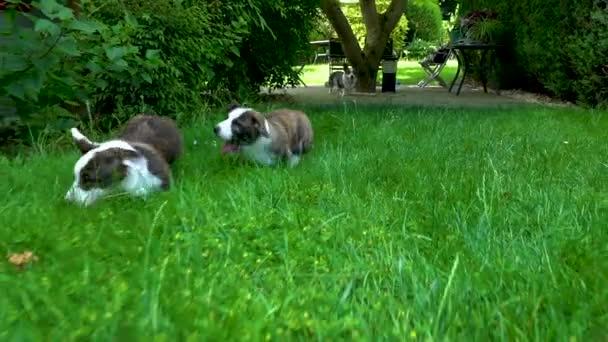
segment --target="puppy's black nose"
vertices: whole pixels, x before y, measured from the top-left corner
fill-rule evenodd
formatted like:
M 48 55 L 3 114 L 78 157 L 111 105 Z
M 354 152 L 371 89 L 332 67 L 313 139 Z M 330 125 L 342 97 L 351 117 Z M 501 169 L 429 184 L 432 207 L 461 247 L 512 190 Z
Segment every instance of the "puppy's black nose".
M 213 132 L 217 135 L 219 131 L 219 127 L 217 126 L 215 126 L 213 130 Z

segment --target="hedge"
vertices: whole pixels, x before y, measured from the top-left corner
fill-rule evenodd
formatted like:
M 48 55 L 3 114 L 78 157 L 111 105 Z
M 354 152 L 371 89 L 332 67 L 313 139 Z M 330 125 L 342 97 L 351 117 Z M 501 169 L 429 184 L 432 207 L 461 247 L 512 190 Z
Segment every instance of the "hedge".
M 602 0 L 580 0 L 574 1 L 552 0 L 462 0 L 459 15 L 465 15 L 472 10 L 489 9 L 498 13 L 498 18 L 502 22 L 504 30 L 497 40 L 508 47 L 500 57 L 501 65 L 499 75 L 502 88 L 515 88 L 546 93 L 555 97 L 585 105 L 604 107 L 608 106 L 608 4 Z

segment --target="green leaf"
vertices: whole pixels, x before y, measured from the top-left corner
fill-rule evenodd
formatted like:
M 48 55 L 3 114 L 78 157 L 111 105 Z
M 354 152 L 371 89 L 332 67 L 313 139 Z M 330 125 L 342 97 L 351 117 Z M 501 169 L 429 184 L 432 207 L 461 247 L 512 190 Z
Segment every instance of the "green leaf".
M 85 66 L 92 72 L 95 73 L 100 73 L 104 70 L 94 61 L 88 61 Z
M 142 73 L 141 75 L 142 77 L 147 83 L 152 84 L 153 82 L 151 76 L 147 73 Z
M 31 73 L 28 73 L 27 77 L 23 80 L 23 87 L 26 98 L 36 101 L 38 100 L 38 95 L 43 86 L 43 82 L 45 77 L 44 72 L 39 70 Z
M 111 64 L 109 68 L 114 71 L 122 71 L 128 68 L 129 65 L 128 64 L 124 59 L 118 59 Z
M 68 28 L 82 32 L 91 34 L 92 33 L 98 32 L 104 29 L 105 27 L 106 26 L 101 23 L 93 21 L 89 21 L 77 20 L 78 21 L 73 21 L 69 23 Z
M 60 51 L 64 53 L 69 56 L 79 56 L 81 53 L 79 49 L 78 48 L 76 40 L 72 36 L 68 36 L 60 41 L 57 45 L 56 48 Z
M 13 82 L 15 83 L 12 83 L 8 86 L 6 88 L 7 93 L 21 100 L 25 100 L 25 89 L 22 83 L 18 82 Z
M 148 49 L 145 54 L 146 59 L 159 59 L 160 57 L 160 50 Z
M 41 18 L 43 19 L 40 19 L 36 20 L 34 28 L 35 32 L 48 33 L 54 36 L 59 34 L 61 30 L 59 26 L 49 20 Z
M 39 8 L 42 13 L 49 17 L 52 17 L 56 12 L 60 9 L 58 8 L 62 6 L 58 4 L 56 0 L 41 0 L 39 4 Z
M 125 18 L 125 22 L 131 26 L 135 27 L 138 26 L 138 23 L 135 17 L 129 14 L 126 14 L 124 20 Z
M 39 4 L 40 8 L 44 15 L 45 15 L 51 19 L 59 19 L 64 21 L 69 19 L 73 19 L 74 15 L 71 9 L 59 3 L 55 0 L 41 0 Z
M 57 12 L 56 18 L 57 18 L 63 21 L 70 19 L 75 19 L 73 11 L 70 8 L 61 6 L 63 7 Z
M 123 57 L 127 54 L 127 49 L 124 47 L 111 47 L 106 49 L 106 54 L 108 58 L 112 61 L 117 60 Z
M 0 75 L 4 75 L 23 70 L 28 67 L 27 61 L 23 55 L 9 54 L 2 53 L 0 56 L 0 61 L 2 61 L 0 69 Z
M 230 49 L 232 53 L 233 53 L 237 56 L 240 57 L 240 53 L 239 49 L 235 46 L 232 46 Z
M 34 60 L 33 63 L 38 69 L 43 70 L 52 70 L 58 66 L 61 62 L 60 58 L 55 54 L 49 54 L 39 59 Z
M 95 79 L 94 81 L 94 85 L 99 88 L 103 90 L 104 89 L 108 86 L 108 84 L 105 80 L 101 79 Z

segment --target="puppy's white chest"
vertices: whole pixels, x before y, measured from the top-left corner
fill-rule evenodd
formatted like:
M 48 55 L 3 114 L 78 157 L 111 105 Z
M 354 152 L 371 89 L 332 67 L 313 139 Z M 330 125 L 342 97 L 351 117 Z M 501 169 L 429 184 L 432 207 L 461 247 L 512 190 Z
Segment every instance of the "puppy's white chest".
M 273 153 L 270 152 L 269 148 L 271 140 L 267 138 L 259 138 L 254 144 L 246 146 L 241 147 L 242 152 L 245 157 L 253 161 L 266 165 L 271 165 L 275 163 L 276 157 Z
M 147 194 L 160 188 L 162 181 L 149 171 L 147 160 L 143 158 L 128 160 L 124 161 L 127 168 L 127 175 L 121 184 L 123 189 L 133 195 L 139 196 Z

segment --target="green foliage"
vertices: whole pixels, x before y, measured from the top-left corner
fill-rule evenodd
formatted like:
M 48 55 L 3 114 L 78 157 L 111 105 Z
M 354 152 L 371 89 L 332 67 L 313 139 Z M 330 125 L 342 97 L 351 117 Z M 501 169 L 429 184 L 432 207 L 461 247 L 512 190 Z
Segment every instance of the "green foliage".
M 309 33 L 315 29 L 315 24 L 320 16 L 318 0 L 287 0 L 275 1 L 257 0 L 259 11 L 259 16 L 248 21 L 252 31 L 245 38 L 241 50 L 241 58 L 233 70 L 229 70 L 230 74 L 235 73 L 243 76 L 232 80 L 233 84 L 239 85 L 243 80 L 247 80 L 250 87 L 257 91 L 260 85 L 276 88 L 280 88 L 288 85 L 297 84 L 300 76 L 293 67 L 302 66 L 308 61 L 308 57 L 312 54 L 308 39 Z M 259 18 L 267 18 L 261 22 Z
M 150 79 L 138 71 L 142 69 L 153 70 L 160 64 L 156 50 L 142 50 L 131 42 L 130 33 L 137 29 L 137 23 L 127 18 L 113 25 L 106 25 L 97 21 L 88 19 L 77 20 L 70 9 L 52 0 L 43 0 L 32 4 L 33 9 L 31 13 L 19 13 L 11 9 L 4 12 L 4 25 L 2 35 L 17 38 L 0 40 L 0 57 L 4 62 L 0 71 L 0 97 L 7 97 L 13 100 L 18 110 L 17 126 L 28 125 L 42 128 L 55 122 L 45 115 L 51 113 L 62 113 L 61 117 L 80 118 L 60 109 L 68 103 L 83 102 L 93 94 L 104 93 L 111 82 L 120 79 L 128 79 L 132 82 L 149 83 Z M 60 120 L 68 125 L 69 121 Z
M 576 100 L 582 103 L 596 104 L 604 107 L 608 107 L 608 8 L 600 9 L 598 5 L 591 13 L 589 17 L 589 21 L 586 25 L 577 27 L 574 34 L 570 35 L 564 47 L 571 52 L 569 55 L 574 74 L 579 75 L 573 82 L 572 86 L 576 93 Z
M 220 8 L 214 7 L 202 1 L 182 2 L 146 2 L 135 0 L 110 0 L 89 3 L 85 10 L 92 13 L 96 19 L 112 25 L 123 22 L 121 14 L 127 12 L 140 24 L 136 30 L 130 32 L 130 36 L 142 50 L 157 50 L 162 62 L 156 70 L 150 72 L 145 68 L 138 71 L 151 81 L 146 83 L 134 82 L 131 78 L 115 79 L 108 83 L 108 91 L 97 96 L 98 106 L 106 112 L 112 112 L 121 106 L 134 107 L 143 101 L 162 113 L 186 113 L 202 105 L 203 99 L 201 95 L 211 88 L 218 89 L 222 87 L 219 71 L 223 69 L 231 68 L 239 57 L 239 50 L 245 35 L 249 33 L 248 23 L 241 17 L 224 23 L 224 13 L 231 11 L 238 13 L 240 7 L 228 4 Z
M 273 2 L 254 0 L 247 2 L 221 2 L 213 0 L 198 0 L 173 2 L 133 0 L 82 1 L 82 18 L 75 18 L 71 10 L 55 0 L 43 0 L 32 5 L 42 13 L 38 15 L 27 14 L 30 26 L 17 25 L 15 21 L 24 16 L 11 9 L 3 13 L 8 21 L 2 28 L 2 35 L 20 38 L 1 41 L 0 98 L 9 97 L 18 108 L 19 121 L 24 125 L 30 125 L 29 116 L 36 114 L 42 126 L 48 125 L 50 119 L 41 112 L 56 113 L 58 108 L 66 116 L 81 119 L 68 112 L 89 102 L 95 119 L 106 126 L 143 109 L 151 109 L 161 114 L 177 116 L 186 115 L 207 103 L 216 104 L 230 98 L 257 95 L 260 86 L 282 87 L 288 83 L 297 83 L 299 75 L 293 68 L 309 50 L 308 34 L 314 27 L 314 21 L 318 16 L 317 0 L 300 1 L 288 0 Z
M 313 30 L 309 33 L 309 40 L 311 41 L 322 40 L 326 40 L 332 37 L 336 37 L 335 32 L 331 24 L 327 18 L 321 15 L 315 19 L 314 24 Z
M 409 60 L 421 60 L 425 57 L 437 49 L 437 45 L 427 41 L 417 38 L 416 38 L 411 42 L 407 44 L 406 51 L 406 55 Z
M 292 67 L 300 62 L 300 58 L 308 49 L 308 34 L 314 27 L 314 20 L 318 15 L 316 0 L 303 1 L 287 0 L 272 2 L 259 0 L 248 2 L 222 2 L 207 0 L 196 0 L 180 2 L 152 2 L 140 0 L 93 1 L 100 9 L 91 9 L 95 16 L 105 22 L 114 22 L 120 19 L 120 12 L 125 9 L 142 23 L 141 29 L 134 34 L 139 46 L 152 48 L 160 50 L 164 65 L 152 76 L 153 82 L 151 87 L 140 89 L 119 84 L 115 84 L 114 93 L 144 95 L 149 103 L 166 110 L 182 112 L 199 106 L 202 93 L 205 99 L 214 101 L 226 99 L 222 94 L 233 94 L 245 96 L 256 94 L 260 86 L 281 87 L 289 83 L 297 83 L 298 76 Z M 132 95 L 128 102 L 132 105 L 137 102 L 137 96 Z
M 417 38 L 426 41 L 433 43 L 439 43 L 444 35 L 442 19 L 442 13 L 437 0 L 409 0 L 406 10 L 406 16 L 408 19 L 411 30 L 408 35 L 408 42 L 410 42 Z
M 342 5 L 342 9 L 350 24 L 353 31 L 357 37 L 360 45 L 363 47 L 366 36 L 366 30 L 359 4 L 355 2 L 355 4 Z M 393 40 L 393 49 L 399 53 L 404 50 L 405 43 L 405 39 L 408 33 L 408 19 L 404 14 L 400 19 L 390 36 Z M 376 0 L 376 6 L 378 13 L 382 13 L 387 10 L 390 4 L 391 0 Z
M 520 88 L 528 90 L 544 92 L 563 99 L 594 106 L 608 106 L 608 68 L 606 68 L 606 56 L 608 56 L 608 9 L 604 1 L 598 0 L 567 1 L 551 0 L 500 1 L 488 0 L 463 0 L 461 14 L 466 14 L 473 10 L 488 8 L 496 11 L 505 31 L 494 39 L 508 47 L 500 57 L 500 72 L 501 86 L 505 88 Z

